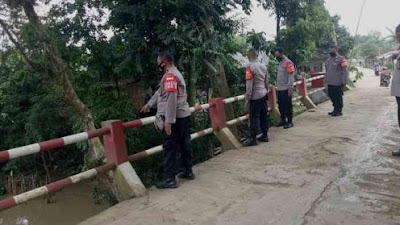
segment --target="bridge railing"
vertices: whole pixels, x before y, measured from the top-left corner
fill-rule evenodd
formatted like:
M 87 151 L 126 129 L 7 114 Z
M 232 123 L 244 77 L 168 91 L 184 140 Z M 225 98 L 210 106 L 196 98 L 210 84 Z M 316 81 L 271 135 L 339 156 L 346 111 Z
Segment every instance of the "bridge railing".
M 136 128 L 154 123 L 155 116 L 123 123 L 122 121 L 116 120 L 102 122 L 102 128 L 92 131 L 80 133 L 60 138 L 11 149 L 4 151 L 0 151 L 0 162 L 4 162 L 24 156 L 35 154 L 46 151 L 50 151 L 65 146 L 81 142 L 96 137 L 103 137 L 106 156 L 106 164 L 52 183 L 46 185 L 21 194 L 9 197 L 0 201 L 0 211 L 7 209 L 41 196 L 56 192 L 66 187 L 95 177 L 100 174 L 110 171 L 119 171 L 125 181 L 125 187 L 131 188 L 131 193 L 127 197 L 129 198 L 145 194 L 145 190 L 144 186 L 129 162 L 134 162 L 147 157 L 158 153 L 164 150 L 162 145 L 157 146 L 135 154 L 128 156 L 125 138 L 125 129 Z M 208 104 L 198 105 L 189 109 L 193 113 L 200 112 L 205 110 L 209 110 L 212 127 L 195 133 L 191 134 L 191 141 L 207 135 L 214 133 L 224 145 L 231 149 L 240 147 L 240 144 L 231 132 L 228 127 L 249 119 L 249 115 L 246 115 L 226 122 L 225 105 L 244 100 L 245 96 L 242 95 L 225 99 L 218 98 L 210 100 Z M 307 82 L 323 79 L 323 75 L 307 79 L 302 79 L 294 83 L 297 85 L 300 99 L 308 98 L 307 89 Z M 275 87 L 272 86 L 269 91 L 269 111 L 277 113 L 276 94 Z M 324 88 L 320 87 L 316 90 L 321 91 Z M 298 100 L 296 96 L 293 100 Z
M 120 165 L 128 161 L 133 162 L 146 157 L 163 151 L 162 145 L 157 146 L 147 150 L 128 156 L 126 147 L 124 129 L 130 129 L 152 124 L 155 122 L 155 116 L 149 117 L 123 123 L 120 121 L 107 121 L 102 123 L 102 128 L 93 131 L 85 132 L 51 140 L 11 149 L 4 151 L 0 151 L 0 162 L 4 162 L 21 157 L 35 154 L 46 151 L 51 151 L 69 145 L 85 141 L 97 137 L 104 136 L 104 144 L 106 153 L 107 163 L 106 164 L 55 182 L 46 185 L 21 194 L 4 199 L 0 201 L 0 210 L 10 208 L 35 198 L 55 192 L 73 184 L 96 177 L 98 175 L 115 169 Z M 225 99 L 220 99 L 220 101 L 211 100 L 210 103 L 189 108 L 192 113 L 200 112 L 211 108 L 213 112 L 211 115 L 215 120 L 223 120 L 221 112 L 214 112 L 218 104 L 228 104 L 244 100 L 244 95 L 234 97 Z M 214 128 L 210 128 L 191 134 L 191 141 L 213 133 L 220 129 L 224 129 L 218 125 Z M 246 120 L 250 117 L 246 115 L 230 121 L 225 121 L 226 126 L 231 126 Z M 139 186 L 143 186 L 139 180 Z

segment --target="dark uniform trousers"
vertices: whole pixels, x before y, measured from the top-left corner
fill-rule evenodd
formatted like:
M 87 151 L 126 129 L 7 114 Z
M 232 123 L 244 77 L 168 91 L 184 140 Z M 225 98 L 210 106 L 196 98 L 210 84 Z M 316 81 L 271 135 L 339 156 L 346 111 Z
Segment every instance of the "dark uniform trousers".
M 333 104 L 334 110 L 336 112 L 337 112 L 341 113 L 343 108 L 343 88 L 342 86 L 338 86 L 328 85 L 328 94 Z
M 177 156 L 180 150 L 181 167 L 182 165 L 183 172 L 191 173 L 193 164 L 193 154 L 191 146 L 190 125 L 190 116 L 185 118 L 177 118 L 175 124 L 172 124 L 172 130 L 171 135 L 167 135 L 164 141 L 163 146 L 165 150 L 165 174 L 168 178 L 175 179 L 177 172 Z
M 293 97 L 289 96 L 289 91 L 287 90 L 283 90 L 285 91 L 277 91 L 278 99 L 279 110 L 281 115 L 281 123 L 284 124 L 288 123 L 292 123 L 293 117 L 293 111 L 292 98 Z
M 251 100 L 250 103 L 250 132 L 251 138 L 256 138 L 258 130 L 260 127 L 263 134 L 263 136 L 267 136 L 268 132 L 268 108 L 267 103 L 268 97 L 266 94 L 266 96 L 260 99 L 256 100 Z
M 400 97 L 396 97 L 396 99 L 398 107 L 398 118 L 399 128 L 400 126 Z

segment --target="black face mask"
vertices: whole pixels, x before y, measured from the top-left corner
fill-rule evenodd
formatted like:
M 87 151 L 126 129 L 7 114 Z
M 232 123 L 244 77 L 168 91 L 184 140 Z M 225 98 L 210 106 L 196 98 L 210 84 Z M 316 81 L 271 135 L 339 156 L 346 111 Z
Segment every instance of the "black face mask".
M 330 56 L 332 57 L 336 57 L 337 55 L 337 53 L 335 52 L 330 52 Z
M 282 61 L 282 57 L 280 56 L 276 56 L 276 58 L 278 61 Z
M 163 73 L 164 71 L 165 65 L 166 64 L 162 63 L 158 65 L 158 68 L 159 72 Z

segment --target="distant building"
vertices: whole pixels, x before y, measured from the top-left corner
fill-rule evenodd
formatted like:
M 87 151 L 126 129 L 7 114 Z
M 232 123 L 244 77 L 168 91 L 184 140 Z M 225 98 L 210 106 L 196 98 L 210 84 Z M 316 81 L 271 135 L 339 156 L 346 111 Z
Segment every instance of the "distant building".
M 304 65 L 308 68 L 305 68 L 305 72 L 314 71 L 312 72 L 322 73 L 326 72 L 325 63 L 327 59 L 327 56 L 325 55 L 314 55 L 311 60 L 307 63 Z
M 390 51 L 376 57 L 374 63 L 378 63 L 382 66 L 385 66 L 389 68 L 390 69 L 394 69 L 394 62 L 392 58 L 393 55 L 397 53 L 397 51 Z
M 392 56 L 398 52 L 396 51 L 390 51 L 388 52 L 376 57 L 376 59 L 380 61 L 384 61 L 388 60 L 392 61 Z

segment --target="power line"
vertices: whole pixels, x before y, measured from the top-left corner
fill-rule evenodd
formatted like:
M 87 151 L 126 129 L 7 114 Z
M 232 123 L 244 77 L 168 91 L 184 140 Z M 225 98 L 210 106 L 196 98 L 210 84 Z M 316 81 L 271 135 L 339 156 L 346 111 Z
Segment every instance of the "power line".
M 363 1 L 363 2 L 359 16 L 358 23 L 356 29 L 355 36 L 359 35 L 358 34 L 358 32 L 362 16 L 366 3 L 366 0 Z
M 350 60 L 349 67 L 350 67 L 352 63 L 352 59 L 354 54 L 354 49 L 357 43 L 357 37 L 361 21 L 364 9 L 365 9 L 366 1 L 367 0 L 364 0 L 361 8 L 359 16 L 357 25 L 355 33 L 353 46 L 350 53 Z

